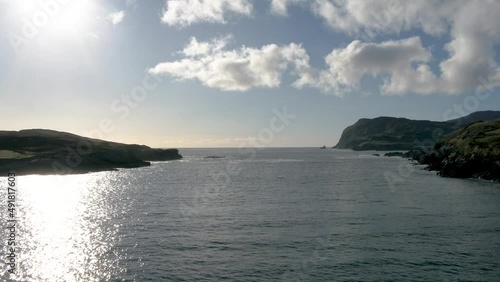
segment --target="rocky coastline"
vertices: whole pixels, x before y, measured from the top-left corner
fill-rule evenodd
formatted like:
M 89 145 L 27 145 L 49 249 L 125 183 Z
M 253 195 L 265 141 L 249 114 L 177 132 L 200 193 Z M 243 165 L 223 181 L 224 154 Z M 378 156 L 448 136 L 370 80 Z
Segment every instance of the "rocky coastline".
M 17 175 L 40 174 L 75 174 L 92 172 L 116 170 L 122 168 L 133 168 L 150 166 L 152 161 L 164 161 L 181 159 L 182 157 L 177 149 L 155 149 L 142 145 L 131 145 L 88 138 L 64 132 L 49 130 L 36 129 L 32 130 L 10 131 L 0 131 L 0 176 L 14 171 Z
M 472 123 L 479 121 L 490 121 L 500 118 L 500 111 L 479 111 L 458 119 L 445 121 L 413 120 L 404 118 L 388 117 L 379 117 L 371 119 L 362 118 L 355 123 L 345 128 L 338 142 L 333 148 L 340 149 L 349 149 L 357 151 L 377 150 L 380 151 L 406 151 L 425 146 L 429 146 L 430 143 L 434 144 L 442 136 L 451 133 Z
M 411 150 L 405 153 L 399 152 L 393 152 L 385 154 L 385 156 L 398 156 L 414 160 L 420 164 L 426 165 L 428 170 L 437 171 L 437 174 L 444 177 L 463 178 L 476 178 L 496 181 L 500 181 L 500 119 L 496 120 L 483 122 L 476 122 L 442 137 L 430 151 L 424 148 Z
M 447 177 L 464 178 L 478 178 L 482 179 L 500 181 L 500 119 L 497 120 L 484 122 L 476 122 L 443 137 L 433 148 L 430 152 L 426 154 L 419 160 L 421 164 L 427 165 L 429 170 L 437 171 L 439 175 Z

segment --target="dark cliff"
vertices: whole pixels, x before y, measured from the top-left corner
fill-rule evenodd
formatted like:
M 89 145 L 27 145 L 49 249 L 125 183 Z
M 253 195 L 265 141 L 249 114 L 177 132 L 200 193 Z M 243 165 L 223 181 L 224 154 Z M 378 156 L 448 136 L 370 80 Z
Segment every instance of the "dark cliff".
M 410 150 L 429 139 L 435 139 L 442 135 L 453 131 L 454 124 L 450 123 L 428 121 L 412 120 L 403 118 L 385 117 L 381 117 L 373 119 L 361 119 L 354 124 L 346 128 L 343 132 L 339 142 L 335 147 L 339 149 L 366 150 Z
M 448 177 L 465 178 L 479 178 L 500 181 L 500 119 L 492 121 L 480 122 L 476 122 L 445 136 L 436 144 L 432 150 L 421 159 L 421 164 L 427 164 L 429 169 L 438 171 L 439 175 Z
M 130 145 L 89 138 L 63 132 L 39 129 L 11 131 L 0 131 L 0 173 L 4 174 L 9 171 L 14 171 L 19 174 L 58 174 L 81 173 L 96 171 L 113 170 L 120 168 L 131 168 L 151 165 L 149 161 L 160 161 L 173 160 L 182 158 L 177 149 L 155 149 L 142 145 Z
M 486 121 L 500 118 L 500 111 L 485 111 L 481 112 L 476 112 L 462 118 L 443 122 L 423 120 L 412 120 L 404 118 L 386 117 L 380 117 L 372 119 L 361 119 L 344 130 L 338 143 L 335 148 L 341 149 L 364 150 L 409 150 L 424 146 L 431 148 L 434 144 L 441 136 L 452 132 L 467 125 L 467 124 L 481 120 Z

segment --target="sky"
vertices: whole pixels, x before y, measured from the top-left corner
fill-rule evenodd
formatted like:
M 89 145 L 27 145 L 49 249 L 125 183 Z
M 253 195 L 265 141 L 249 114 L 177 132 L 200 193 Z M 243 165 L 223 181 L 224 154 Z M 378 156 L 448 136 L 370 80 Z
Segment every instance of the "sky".
M 500 16 L 500 1 L 494 1 L 300 0 L 100 0 L 0 0 L 0 130 L 45 128 L 119 142 L 144 144 L 155 147 L 314 147 L 335 145 L 344 128 L 363 118 L 390 116 L 441 121 L 455 118 L 480 110 L 500 110 Z

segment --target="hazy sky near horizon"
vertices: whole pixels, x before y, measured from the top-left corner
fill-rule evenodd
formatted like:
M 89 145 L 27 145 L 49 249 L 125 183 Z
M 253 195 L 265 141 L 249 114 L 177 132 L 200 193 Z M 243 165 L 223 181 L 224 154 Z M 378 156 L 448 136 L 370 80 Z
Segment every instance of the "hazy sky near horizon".
M 451 119 L 480 110 L 500 110 L 500 1 L 459 1 L 265 0 L 149 0 L 0 0 L 0 91 L 2 98 L 0 130 L 13 130 L 36 128 L 54 129 L 126 143 L 139 143 L 157 147 L 237 147 L 241 145 L 282 146 L 334 146 L 345 127 L 360 119 L 387 116 L 437 120 Z

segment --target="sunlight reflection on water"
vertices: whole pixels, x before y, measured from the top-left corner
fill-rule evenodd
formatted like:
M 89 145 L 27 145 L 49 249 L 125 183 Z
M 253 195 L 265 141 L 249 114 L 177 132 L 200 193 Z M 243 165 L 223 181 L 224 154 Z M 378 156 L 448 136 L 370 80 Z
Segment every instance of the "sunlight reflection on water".
M 109 280 L 112 276 L 124 271 L 117 265 L 123 252 L 115 248 L 116 244 L 119 239 L 117 234 L 119 225 L 113 222 L 116 217 L 125 212 L 125 206 L 117 203 L 110 202 L 111 194 L 120 193 L 119 186 L 109 184 L 114 174 L 107 172 L 81 175 L 59 176 L 26 176 L 18 177 L 17 184 L 17 214 L 18 224 L 17 233 L 18 261 L 17 274 L 11 277 L 6 271 L 6 265 L 2 266 L 2 278 L 7 279 L 13 279 L 17 281 L 98 281 Z M 0 206 L 5 210 L 6 190 L 2 189 L 1 196 L 2 202 Z M 6 180 L 2 177 L 1 182 L 3 188 Z M 6 252 L 5 246 L 2 250 L 2 258 Z M 2 214 L 2 222 L 6 218 Z
M 365 156 L 357 152 L 291 148 L 287 149 L 265 149 L 251 162 L 236 149 L 186 149 L 186 162 L 156 162 L 150 167 L 72 176 L 30 176 L 18 178 L 19 230 L 19 273 L 15 281 L 281 281 L 289 274 L 304 281 L 405 281 L 409 279 L 421 281 L 498 281 L 500 265 L 497 258 L 500 247 L 500 191 L 497 183 L 474 180 L 435 177 L 435 173 L 418 169 L 392 190 L 383 174 L 388 171 L 398 173 L 402 159 Z M 6 179 L 0 175 L 0 218 L 5 221 Z M 229 179 L 214 177 L 227 169 L 237 161 L 242 173 L 232 175 Z M 12 281 L 5 273 L 5 264 L 0 263 L 1 281 Z M 4 244 L 7 232 L 3 221 L 0 241 Z M 222 159 L 204 159 L 214 155 L 226 157 Z M 194 212 L 187 214 L 181 209 L 187 206 Z M 3 246 L 0 256 L 5 257 L 6 250 Z

